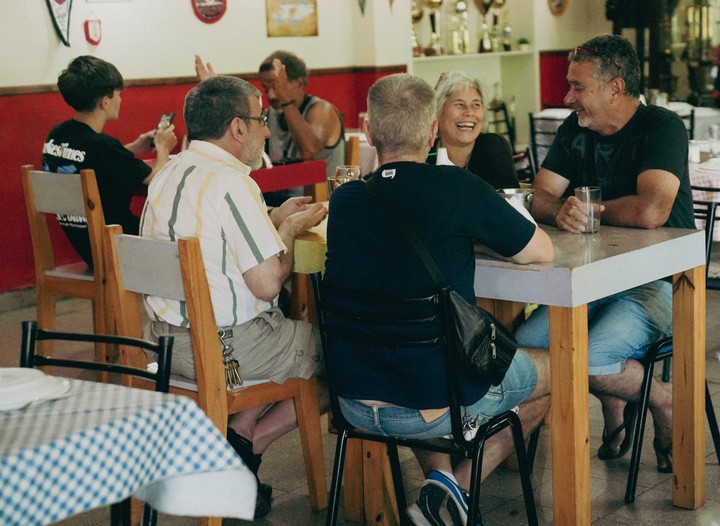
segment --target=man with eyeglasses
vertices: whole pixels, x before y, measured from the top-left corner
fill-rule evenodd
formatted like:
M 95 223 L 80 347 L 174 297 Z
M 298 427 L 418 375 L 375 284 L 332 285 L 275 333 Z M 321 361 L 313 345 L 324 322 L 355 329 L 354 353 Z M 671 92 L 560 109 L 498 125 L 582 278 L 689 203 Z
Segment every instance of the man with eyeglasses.
M 574 111 L 561 126 L 536 178 L 532 214 L 538 221 L 575 233 L 584 232 L 588 222 L 574 193 L 576 187 L 589 185 L 600 186 L 602 191 L 602 223 L 612 225 L 641 228 L 674 227 L 695 229 L 688 171 L 688 136 L 683 122 L 675 113 L 660 107 L 643 105 L 639 99 L 641 65 L 635 51 L 627 40 L 613 34 L 593 38 L 570 53 L 567 79 L 570 86 L 564 102 Z M 588 304 L 590 391 L 601 400 L 605 424 L 603 442 L 597 453 L 601 461 L 619 458 L 628 452 L 644 368 L 638 361 L 654 341 L 672 332 L 672 278 L 665 278 Z M 658 472 L 672 472 L 671 442 L 672 400 L 670 386 L 659 382 L 653 384 L 648 406 L 653 415 Z M 548 348 L 548 308 L 540 307 L 516 333 L 520 345 Z
M 260 81 L 270 106 L 268 110 L 268 121 L 271 132 L 266 148 L 272 163 L 285 163 L 316 159 L 326 160 L 327 176 L 334 175 L 337 166 L 345 164 L 345 145 L 343 121 L 340 113 L 334 105 L 323 99 L 305 92 L 308 82 L 309 73 L 305 63 L 300 57 L 288 51 L 279 50 L 270 54 L 261 64 L 259 68 Z M 266 194 L 269 204 L 274 205 L 278 204 L 291 195 L 301 195 L 300 188 Z M 204 64 L 199 56 L 195 56 L 195 67 L 198 77 L 202 80 L 215 74 L 211 63 Z
M 199 237 L 217 323 L 222 332 L 223 347 L 232 347 L 242 380 L 267 379 L 280 383 L 289 378 L 311 378 L 321 364 L 318 331 L 309 323 L 286 319 L 277 305 L 279 291 L 292 270 L 295 238 L 324 219 L 328 212 L 321 203 L 310 204 L 311 197 L 293 198 L 268 212 L 259 188 L 249 175 L 251 168 L 260 167 L 265 140 L 270 134 L 261 108 L 259 89 L 236 77 L 215 76 L 193 87 L 185 99 L 184 116 L 190 141 L 189 148 L 170 161 L 151 183 L 141 221 L 141 236 L 172 241 L 182 237 Z M 263 451 L 275 440 L 297 426 L 294 405 L 292 399 L 268 407 L 263 406 L 229 416 L 227 439 L 257 477 Z M 162 334 L 174 334 L 172 373 L 195 379 L 196 374 L 184 303 L 162 297 L 148 297 L 147 302 L 152 320 L 146 328 L 146 337 L 155 340 Z M 259 518 L 270 511 L 271 487 L 259 483 L 255 517 Z

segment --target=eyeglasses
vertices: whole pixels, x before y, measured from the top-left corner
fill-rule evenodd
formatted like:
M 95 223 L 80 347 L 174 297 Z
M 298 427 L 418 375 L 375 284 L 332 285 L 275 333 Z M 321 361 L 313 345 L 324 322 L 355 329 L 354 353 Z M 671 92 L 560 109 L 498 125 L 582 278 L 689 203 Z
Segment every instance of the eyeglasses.
M 580 53 L 584 53 L 589 56 L 606 60 L 610 62 L 619 70 L 621 69 L 621 65 L 616 59 L 612 59 L 599 53 L 595 50 L 593 50 L 583 46 L 577 46 L 573 51 L 571 57 L 573 59 Z
M 269 126 L 268 125 L 268 120 L 267 116 L 265 112 L 264 112 L 259 116 L 251 116 L 237 115 L 236 117 L 246 120 L 254 120 L 260 122 L 265 127 Z

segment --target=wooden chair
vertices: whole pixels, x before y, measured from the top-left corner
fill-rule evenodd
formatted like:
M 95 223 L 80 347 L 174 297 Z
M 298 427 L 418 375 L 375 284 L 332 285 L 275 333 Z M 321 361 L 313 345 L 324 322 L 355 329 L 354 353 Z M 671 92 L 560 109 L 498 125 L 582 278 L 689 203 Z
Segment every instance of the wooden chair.
M 289 379 L 281 385 L 270 381 L 248 382 L 241 389 L 230 391 L 226 389 L 225 373 L 212 303 L 198 238 L 182 239 L 177 242 L 162 241 L 122 234 L 121 226 L 111 225 L 106 227 L 104 242 L 110 303 L 115 314 L 118 334 L 138 338 L 143 332 L 138 306 L 138 294 L 147 294 L 184 301 L 187 309 L 198 382 L 174 375 L 170 378 L 170 392 L 191 397 L 202 407 L 224 436 L 227 431 L 228 415 L 259 406 L 293 398 L 297 415 L 300 438 L 305 464 L 311 507 L 317 511 L 327 507 L 327 498 L 318 395 L 316 379 Z M 147 367 L 147 358 L 140 353 L 125 353 L 120 354 L 122 362 L 138 367 Z M 220 518 L 206 519 L 207 524 L 220 525 Z M 142 381 L 132 379 L 132 385 L 142 385 Z
M 446 453 L 472 461 L 471 481 L 468 503 L 467 524 L 481 524 L 479 505 L 480 477 L 484 444 L 486 440 L 507 427 L 511 427 L 522 487 L 528 523 L 535 526 L 538 522 L 521 424 L 517 415 L 511 410 L 496 416 L 480 426 L 474 438 L 466 439 L 464 435 L 459 389 L 457 353 L 446 294 L 437 294 L 422 298 L 403 298 L 383 297 L 358 294 L 332 288 L 321 282 L 320 273 L 310 275 L 313 283 L 323 345 L 325 350 L 325 362 L 332 409 L 332 422 L 338 433 L 326 526 L 334 526 L 337 521 L 346 450 L 350 439 L 378 442 L 386 445 L 391 469 L 398 514 L 402 526 L 411 523 L 405 513 L 406 503 L 397 446 Z M 349 341 L 362 342 L 365 346 L 386 349 L 412 349 L 430 346 L 445 355 L 445 370 L 437 373 L 447 375 L 448 394 L 453 437 L 443 443 L 402 437 L 375 434 L 356 429 L 344 417 L 339 405 L 336 363 L 327 345 L 334 341 L 339 345 Z
M 102 371 L 105 375 L 112 373 L 128 377 L 132 375 L 141 377 L 151 382 L 153 389 L 158 392 L 168 392 L 173 341 L 173 337 L 161 337 L 158 343 L 132 338 L 126 338 L 109 335 L 51 331 L 38 328 L 36 321 L 23 321 L 22 326 L 22 338 L 20 366 L 29 368 L 50 366 L 86 370 Z M 146 367 L 136 368 L 116 363 L 109 363 L 104 360 L 88 361 L 72 359 L 56 358 L 36 353 L 36 344 L 44 341 L 89 342 L 99 344 L 118 345 L 122 349 L 130 347 L 143 353 L 147 350 L 157 354 L 157 368 L 155 372 L 148 371 Z M 131 525 L 131 497 L 111 505 L 111 525 Z M 156 511 L 146 503 L 143 524 L 149 526 L 156 524 Z
M 346 144 L 346 164 L 351 165 L 360 165 L 360 138 L 356 136 L 352 136 L 347 139 Z
M 55 328 L 57 298 L 63 296 L 92 300 L 94 332 L 100 334 L 112 332 L 108 323 L 109 319 L 104 310 L 104 268 L 101 238 L 104 226 L 104 218 L 94 170 L 83 170 L 78 174 L 59 174 L 33 170 L 33 165 L 24 165 L 21 170 L 22 181 L 35 264 L 37 300 L 37 322 L 42 329 L 51 330 Z M 87 274 L 84 262 L 58 267 L 48 224 L 48 217 L 58 214 L 86 216 L 93 262 L 92 274 Z M 105 361 L 105 345 L 98 343 L 96 347 L 96 359 L 100 362 Z M 46 354 L 52 354 L 51 341 L 41 343 L 41 350 Z

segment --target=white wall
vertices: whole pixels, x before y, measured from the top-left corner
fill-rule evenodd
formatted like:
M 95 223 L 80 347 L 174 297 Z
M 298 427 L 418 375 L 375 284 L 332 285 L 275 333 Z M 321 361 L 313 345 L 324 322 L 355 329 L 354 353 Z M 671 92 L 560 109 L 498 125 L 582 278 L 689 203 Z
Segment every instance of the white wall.
M 0 32 L 3 44 L 0 48 L 0 87 L 54 84 L 60 71 L 77 55 L 92 54 L 114 63 L 126 79 L 194 76 L 193 59 L 195 52 L 211 62 L 219 73 L 255 72 L 262 59 L 275 49 L 289 49 L 303 57 L 311 69 L 371 65 L 394 65 L 408 63 L 410 0 L 395 0 L 392 9 L 388 0 L 367 0 L 365 15 L 361 15 L 357 0 L 318 0 L 318 37 L 266 37 L 265 0 L 228 0 L 227 13 L 215 24 L 205 24 L 195 16 L 189 0 L 137 0 L 94 2 L 74 0 L 70 20 L 70 47 L 65 47 L 56 35 L 45 0 L 3 0 L 11 5 L 0 18 Z M 97 47 L 85 40 L 83 22 L 90 18 L 99 18 L 102 23 L 102 41 Z

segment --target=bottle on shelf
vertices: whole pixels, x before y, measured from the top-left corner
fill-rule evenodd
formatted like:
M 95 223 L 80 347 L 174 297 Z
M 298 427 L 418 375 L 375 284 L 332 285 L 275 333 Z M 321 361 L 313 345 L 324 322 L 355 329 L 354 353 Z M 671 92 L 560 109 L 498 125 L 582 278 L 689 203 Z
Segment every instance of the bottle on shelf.
M 512 30 L 507 18 L 503 27 L 502 36 L 502 47 L 504 51 L 511 51 L 512 47 L 511 41 L 512 35 Z
M 479 49 L 479 53 L 486 53 L 492 51 L 492 43 L 488 29 L 487 23 L 483 23 L 481 27 L 481 35 Z
M 493 52 L 499 52 L 501 49 L 500 36 L 500 32 L 499 17 L 497 13 L 493 13 L 493 23 L 490 32 L 491 48 Z

